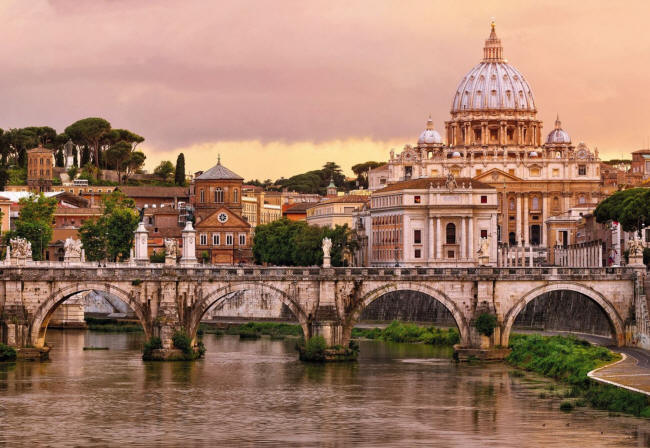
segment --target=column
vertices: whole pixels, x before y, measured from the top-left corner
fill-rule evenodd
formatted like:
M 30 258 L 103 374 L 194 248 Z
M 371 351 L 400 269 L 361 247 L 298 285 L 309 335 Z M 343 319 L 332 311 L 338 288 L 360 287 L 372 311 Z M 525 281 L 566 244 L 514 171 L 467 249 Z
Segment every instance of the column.
M 546 247 L 548 245 L 547 238 L 548 240 L 547 230 L 547 226 L 546 221 L 548 217 L 548 193 L 543 193 L 542 206 L 543 207 L 542 214 L 542 240 L 541 242 L 543 247 Z
M 522 244 L 521 231 L 521 195 L 517 192 L 516 201 L 515 226 L 516 238 L 517 244 Z
M 602 265 L 602 244 L 599 239 L 598 241 L 597 254 L 597 259 L 598 267 L 601 267 Z
M 474 242 L 473 218 L 474 217 L 468 217 L 468 256 L 466 256 L 470 259 L 474 259 L 475 258 L 473 242 Z M 496 245 L 496 241 L 492 243 Z
M 496 262 L 497 254 L 497 241 L 496 237 L 497 233 L 497 215 L 496 213 L 491 216 L 491 223 L 490 230 L 488 234 L 490 251 L 490 262 Z
M 461 231 L 460 252 L 460 257 L 458 258 L 466 258 L 467 239 L 466 226 L 466 219 L 465 217 L 461 217 Z
M 440 217 L 436 217 L 436 257 L 439 261 L 442 257 L 442 237 L 441 222 Z
M 434 233 L 433 218 L 429 216 L 428 223 L 428 257 L 429 261 L 431 261 L 435 258 L 434 249 Z
M 523 195 L 523 201 L 524 205 L 523 209 L 524 217 L 523 215 L 524 235 L 524 246 L 530 245 L 529 232 L 529 214 L 528 210 L 529 200 L 528 195 Z

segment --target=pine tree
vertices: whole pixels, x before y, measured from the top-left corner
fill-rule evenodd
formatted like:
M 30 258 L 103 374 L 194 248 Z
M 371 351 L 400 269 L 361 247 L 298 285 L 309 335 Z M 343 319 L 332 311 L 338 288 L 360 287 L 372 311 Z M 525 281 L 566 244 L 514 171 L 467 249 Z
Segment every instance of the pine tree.
M 181 186 L 185 185 L 185 165 L 184 154 L 180 153 L 177 159 L 175 171 L 175 184 Z

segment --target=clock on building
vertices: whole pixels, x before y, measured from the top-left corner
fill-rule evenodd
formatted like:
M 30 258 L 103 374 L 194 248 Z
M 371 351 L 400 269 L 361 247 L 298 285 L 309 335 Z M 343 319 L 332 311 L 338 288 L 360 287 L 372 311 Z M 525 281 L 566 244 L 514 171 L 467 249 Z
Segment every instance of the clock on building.
M 224 212 L 222 212 L 218 214 L 217 218 L 220 223 L 226 223 L 228 220 L 228 215 Z

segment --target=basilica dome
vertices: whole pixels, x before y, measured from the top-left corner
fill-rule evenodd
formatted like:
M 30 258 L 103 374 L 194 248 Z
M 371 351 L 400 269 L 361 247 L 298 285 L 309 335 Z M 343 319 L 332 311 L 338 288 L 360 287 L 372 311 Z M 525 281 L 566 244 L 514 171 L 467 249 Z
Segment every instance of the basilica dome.
M 561 123 L 558 116 L 555 122 L 555 128 L 548 134 L 546 142 L 548 144 L 570 144 L 571 140 L 569 134 L 561 128 Z
M 522 74 L 502 57 L 503 50 L 500 39 L 496 35 L 494 22 L 491 33 L 485 44 L 483 61 L 470 70 L 459 84 L 452 103 L 451 113 L 456 112 L 478 110 L 518 110 L 536 112 L 533 95 L 530 86 Z
M 418 139 L 418 144 L 422 145 L 437 144 L 443 144 L 442 138 L 438 132 L 434 129 L 433 124 L 431 116 L 427 121 L 426 129 L 421 133 Z

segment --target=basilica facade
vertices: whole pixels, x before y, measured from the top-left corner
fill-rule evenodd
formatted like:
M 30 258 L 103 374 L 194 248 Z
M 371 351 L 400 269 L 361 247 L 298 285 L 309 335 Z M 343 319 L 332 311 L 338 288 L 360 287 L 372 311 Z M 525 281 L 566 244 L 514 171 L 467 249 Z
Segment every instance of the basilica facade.
M 576 236 L 572 226 L 549 226 L 549 219 L 566 214 L 572 209 L 594 207 L 602 198 L 600 164 L 597 150 L 593 151 L 583 143 L 574 144 L 558 118 L 550 132 L 544 136 L 542 121 L 537 118 L 537 108 L 531 87 L 525 77 L 504 59 L 502 45 L 493 25 L 483 48 L 483 59 L 464 76 L 452 96 L 450 119 L 445 122 L 444 131 L 438 133 L 430 117 L 415 145 L 406 145 L 400 153 L 391 151 L 388 163 L 369 172 L 369 188 L 377 193 L 388 188 L 395 191 L 400 183 L 416 179 L 441 179 L 450 175 L 490 187 L 496 195 L 496 232 L 490 236 L 493 246 L 497 243 L 518 246 L 546 247 L 573 244 Z M 469 239 L 476 242 L 481 235 L 472 235 Z M 413 229 L 402 229 L 409 236 Z

